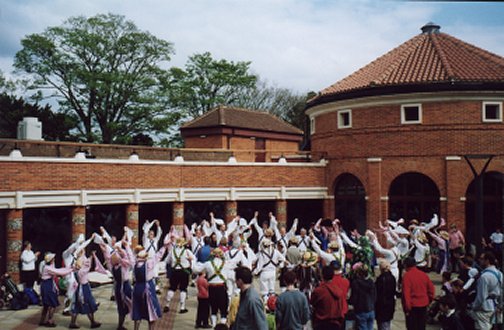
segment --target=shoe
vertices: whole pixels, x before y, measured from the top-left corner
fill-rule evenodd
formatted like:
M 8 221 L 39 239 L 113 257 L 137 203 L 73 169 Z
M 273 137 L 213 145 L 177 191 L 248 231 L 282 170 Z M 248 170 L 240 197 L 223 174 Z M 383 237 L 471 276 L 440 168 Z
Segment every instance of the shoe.
M 46 322 L 45 325 L 45 327 L 53 328 L 57 326 L 55 323 Z
M 163 312 L 166 313 L 170 311 L 170 310 L 169 306 L 165 306 L 163 309 Z
M 156 294 L 159 294 L 157 295 L 161 294 L 161 293 L 160 289 L 156 289 Z
M 202 327 L 199 325 L 195 325 L 194 329 L 195 327 L 196 329 Z
M 127 328 L 123 326 L 119 326 L 116 330 L 127 330 Z
M 182 309 L 178 312 L 182 314 L 189 312 L 188 311 L 187 309 L 186 309 Z
M 71 314 L 72 313 L 68 310 L 65 310 L 65 312 L 64 310 L 62 314 L 65 316 L 70 316 Z
M 93 328 L 97 328 L 101 327 L 101 323 L 99 322 L 93 322 L 90 327 Z
M 71 329 L 78 329 L 81 327 L 79 325 L 75 324 L 70 324 L 69 327 Z
M 39 322 L 39 324 L 37 325 L 41 326 L 45 326 L 49 323 L 47 322 Z
M 111 296 L 110 299 L 110 301 L 115 301 L 115 296 Z
M 201 326 L 201 328 L 210 329 L 212 328 L 212 326 L 208 324 L 206 325 Z

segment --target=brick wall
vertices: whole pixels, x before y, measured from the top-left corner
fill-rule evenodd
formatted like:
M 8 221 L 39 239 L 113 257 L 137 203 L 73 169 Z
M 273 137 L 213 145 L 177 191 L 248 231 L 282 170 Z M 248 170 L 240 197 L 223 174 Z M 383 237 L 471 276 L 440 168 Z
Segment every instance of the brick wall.
M 316 116 L 316 132 L 312 137 L 312 151 L 326 151 L 329 158 L 373 157 L 396 156 L 409 156 L 481 154 L 504 154 L 504 124 L 500 123 L 494 124 L 482 123 L 481 113 L 482 101 L 454 101 L 450 102 L 432 102 L 422 104 L 422 124 L 405 125 L 400 123 L 400 105 L 380 106 L 352 109 L 352 129 L 337 129 L 337 113 L 333 112 Z
M 204 137 L 194 136 L 184 137 L 184 144 L 186 148 L 208 148 L 227 149 L 227 137 L 224 135 L 209 135 Z
M 324 168 L 316 167 L 230 166 L 189 166 L 130 164 L 70 163 L 18 162 L 2 162 L 0 174 L 0 191 L 60 190 L 89 189 L 168 188 L 193 187 L 242 187 L 253 186 L 257 187 L 276 186 L 324 186 Z

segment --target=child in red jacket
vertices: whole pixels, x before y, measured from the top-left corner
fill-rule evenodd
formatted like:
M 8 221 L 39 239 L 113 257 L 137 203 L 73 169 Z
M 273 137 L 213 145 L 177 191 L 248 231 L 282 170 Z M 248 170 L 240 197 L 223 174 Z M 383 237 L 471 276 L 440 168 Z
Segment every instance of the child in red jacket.
M 203 271 L 198 277 L 196 281 L 197 291 L 198 304 L 196 322 L 196 328 L 212 328 L 209 324 L 209 313 L 210 309 L 209 304 L 208 281 L 206 278 L 206 273 Z

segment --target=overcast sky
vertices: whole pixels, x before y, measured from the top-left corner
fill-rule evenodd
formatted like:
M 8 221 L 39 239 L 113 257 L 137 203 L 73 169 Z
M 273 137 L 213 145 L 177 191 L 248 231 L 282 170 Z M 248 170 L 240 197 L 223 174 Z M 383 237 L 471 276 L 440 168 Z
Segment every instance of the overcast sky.
M 435 1 L 425 2 L 349 0 L 134 0 L 0 0 L 0 69 L 6 74 L 12 71 L 13 56 L 20 48 L 20 40 L 27 34 L 42 32 L 46 27 L 59 25 L 68 17 L 80 15 L 89 16 L 109 12 L 124 15 L 141 29 L 173 43 L 176 53 L 168 65 L 183 67 L 189 55 L 210 51 L 214 58 L 236 61 L 251 61 L 252 70 L 270 83 L 280 87 L 290 88 L 298 92 L 318 91 L 338 81 L 381 55 L 420 33 L 420 27 L 431 20 L 441 26 L 441 31 L 504 57 L 504 3 L 456 2 L 452 3 Z

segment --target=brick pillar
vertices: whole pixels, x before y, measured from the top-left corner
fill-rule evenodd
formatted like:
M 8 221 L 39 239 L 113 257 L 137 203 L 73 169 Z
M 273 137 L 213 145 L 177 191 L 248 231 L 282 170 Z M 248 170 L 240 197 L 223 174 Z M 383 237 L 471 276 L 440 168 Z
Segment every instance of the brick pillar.
M 382 158 L 367 158 L 368 181 L 368 185 L 366 190 L 367 196 L 367 201 L 366 205 L 367 213 L 366 219 L 367 223 L 367 228 L 378 227 L 377 221 L 383 220 L 382 216 L 382 183 L 381 172 Z M 385 200 L 385 203 L 388 203 L 388 200 Z
M 130 228 L 133 232 L 134 234 L 132 240 L 132 245 L 134 248 L 137 244 L 138 246 L 139 239 L 138 234 L 139 236 L 139 205 L 137 204 L 127 204 L 125 209 L 126 215 L 126 226 Z
M 6 218 L 7 236 L 7 271 L 11 276 L 15 282 L 19 282 L 20 278 L 20 274 L 19 263 L 20 257 L 22 250 L 23 228 L 23 209 L 10 209 L 7 214 Z
M 86 208 L 83 206 L 72 207 L 72 241 L 75 241 L 80 234 L 82 234 L 86 235 Z
M 173 202 L 172 207 L 172 216 L 173 224 L 177 230 L 181 233 L 183 232 L 184 218 L 184 203 L 182 202 Z
M 226 223 L 228 223 L 234 219 L 236 217 L 237 213 L 237 202 L 235 201 L 226 201 L 225 204 L 225 219 Z
M 441 201 L 441 216 L 444 217 L 449 225 L 455 223 L 460 230 L 465 233 L 465 218 L 466 218 L 464 205 L 467 186 L 465 186 L 465 180 L 461 180 L 465 176 L 471 176 L 471 181 L 473 177 L 468 165 L 458 156 L 448 156 L 445 158 L 446 170 L 446 202 Z M 444 209 L 443 208 L 443 204 L 446 205 Z
M 285 200 L 277 200 L 276 203 L 276 216 L 277 220 L 279 223 L 287 225 L 287 201 Z
M 323 202 L 323 218 L 334 219 L 335 217 L 335 205 L 334 196 L 328 196 L 328 198 L 324 199 Z

